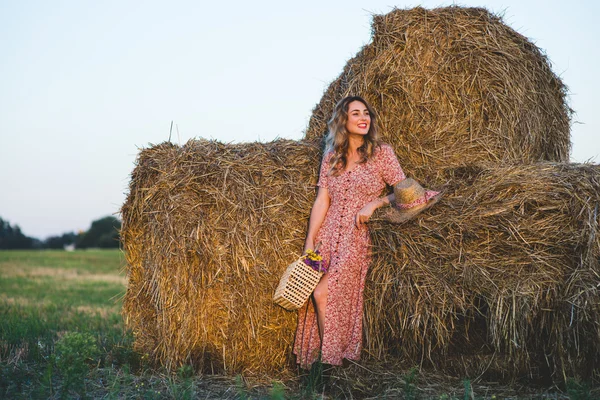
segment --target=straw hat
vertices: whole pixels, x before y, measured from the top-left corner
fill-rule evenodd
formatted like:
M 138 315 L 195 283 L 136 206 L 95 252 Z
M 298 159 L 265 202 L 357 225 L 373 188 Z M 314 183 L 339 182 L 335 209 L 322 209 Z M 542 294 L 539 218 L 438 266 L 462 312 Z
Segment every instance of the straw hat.
M 390 222 L 400 224 L 407 221 L 421 212 L 432 206 L 439 201 L 443 194 L 439 192 L 425 189 L 417 182 L 413 178 L 408 178 L 394 185 L 395 205 L 386 210 L 383 218 Z

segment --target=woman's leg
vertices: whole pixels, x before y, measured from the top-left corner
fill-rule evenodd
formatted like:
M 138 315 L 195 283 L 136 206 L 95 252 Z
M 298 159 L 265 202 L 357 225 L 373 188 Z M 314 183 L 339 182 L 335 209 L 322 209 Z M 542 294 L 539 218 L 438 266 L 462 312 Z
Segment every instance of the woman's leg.
M 322 342 L 324 331 L 325 317 L 327 301 L 328 289 L 328 274 L 323 275 L 323 276 L 313 292 L 313 297 L 315 302 L 317 315 L 317 319 L 320 337 Z

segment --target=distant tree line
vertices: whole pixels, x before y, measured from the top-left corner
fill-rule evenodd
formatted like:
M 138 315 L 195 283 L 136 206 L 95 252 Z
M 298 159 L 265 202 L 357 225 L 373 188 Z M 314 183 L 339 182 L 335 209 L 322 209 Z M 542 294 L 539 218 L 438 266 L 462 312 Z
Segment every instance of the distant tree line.
M 18 225 L 12 225 L 0 217 L 0 249 L 61 249 L 69 245 L 75 245 L 75 247 L 80 249 L 91 248 L 119 248 L 119 233 L 121 226 L 121 222 L 113 216 L 109 216 L 98 219 L 92 222 L 91 226 L 87 231 L 78 233 L 70 232 L 61 235 L 48 237 L 44 241 L 24 235 Z
M 4 220 L 0 217 L 0 249 L 28 249 L 32 247 L 34 243 L 34 239 L 26 236 L 21 231 L 19 225 L 11 226 L 9 222 Z

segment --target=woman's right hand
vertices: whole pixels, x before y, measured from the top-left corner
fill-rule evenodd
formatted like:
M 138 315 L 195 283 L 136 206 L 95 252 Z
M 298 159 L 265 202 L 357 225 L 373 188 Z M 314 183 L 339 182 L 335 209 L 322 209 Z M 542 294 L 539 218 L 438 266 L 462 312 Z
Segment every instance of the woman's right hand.
M 314 241 L 310 239 L 307 238 L 305 242 L 304 248 L 303 250 L 303 254 L 306 254 L 307 250 L 314 250 Z

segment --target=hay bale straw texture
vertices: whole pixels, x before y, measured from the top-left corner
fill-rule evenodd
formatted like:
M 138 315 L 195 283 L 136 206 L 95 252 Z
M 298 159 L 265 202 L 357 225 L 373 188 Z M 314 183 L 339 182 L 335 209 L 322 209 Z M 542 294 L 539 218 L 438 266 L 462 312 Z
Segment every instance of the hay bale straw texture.
M 487 161 L 494 162 L 527 163 L 541 161 L 568 161 L 570 146 L 570 110 L 566 102 L 566 87 L 552 71 L 550 63 L 542 51 L 526 38 L 503 23 L 501 18 L 482 8 L 466 8 L 453 6 L 429 10 L 421 8 L 396 9 L 385 15 L 374 15 L 372 27 L 372 42 L 364 47 L 355 57 L 349 60 L 340 76 L 332 82 L 313 112 L 306 135 L 308 139 L 321 138 L 327 133 L 326 123 L 332 113 L 335 103 L 347 95 L 360 95 L 373 105 L 378 114 L 382 137 L 393 146 L 404 166 L 412 171 L 417 179 L 432 180 L 441 168 L 467 165 Z
M 441 172 L 449 182 L 446 197 L 424 216 L 399 228 L 384 221 L 371 223 L 375 256 L 366 295 L 366 333 L 369 353 L 382 357 L 389 352 L 414 361 L 428 359 L 436 366 L 468 376 L 479 376 L 484 373 L 513 378 L 517 376 L 550 377 L 559 380 L 572 376 L 582 377 L 597 372 L 600 349 L 600 294 L 598 286 L 600 246 L 598 209 L 600 202 L 600 166 L 554 163 L 540 163 L 528 165 L 463 167 L 446 169 Z
M 320 149 L 315 144 L 281 141 L 265 144 L 228 145 L 205 141 L 191 141 L 182 147 L 166 143 L 141 151 L 132 178 L 128 198 L 122 209 L 123 222 L 122 241 L 127 261 L 129 282 L 123 308 L 126 324 L 134 330 L 137 348 L 171 369 L 190 361 L 206 372 L 275 372 L 287 368 L 293 338 L 294 316 L 272 303 L 272 295 L 286 262 L 292 262 L 301 251 L 321 157 Z
M 474 376 L 488 371 L 509 376 L 525 371 L 533 375 L 571 376 L 582 373 L 598 359 L 600 340 L 598 287 L 600 171 L 596 166 L 549 164 L 521 166 L 444 168 L 439 175 L 449 182 L 444 199 L 433 208 L 399 228 L 377 218 L 371 223 L 374 258 L 365 293 L 365 336 L 364 359 L 425 363 Z M 292 347 L 297 316 L 271 303 L 273 292 L 287 264 L 301 251 L 322 154 L 318 143 L 284 141 L 229 145 L 204 140 L 191 141 L 182 147 L 166 143 L 140 151 L 130 186 L 130 192 L 122 210 L 123 221 L 122 236 L 129 281 L 123 311 L 127 326 L 134 331 L 136 347 L 171 369 L 190 361 L 205 371 L 252 374 L 280 374 L 293 369 Z

